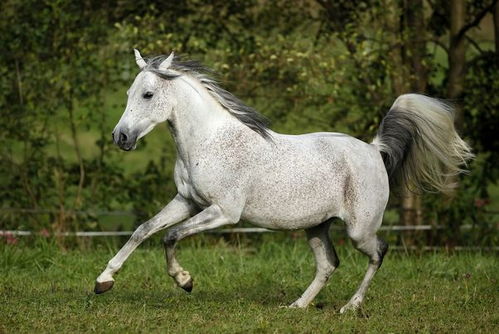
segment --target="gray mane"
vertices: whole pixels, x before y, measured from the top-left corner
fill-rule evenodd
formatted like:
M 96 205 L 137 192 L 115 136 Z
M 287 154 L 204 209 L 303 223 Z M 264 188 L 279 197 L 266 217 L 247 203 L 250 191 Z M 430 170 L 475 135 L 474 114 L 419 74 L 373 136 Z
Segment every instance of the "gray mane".
M 259 134 L 266 139 L 270 139 L 268 124 L 268 120 L 254 109 L 246 105 L 238 98 L 229 92 L 219 86 L 219 85 L 212 77 L 214 73 L 199 62 L 191 60 L 183 61 L 176 55 L 170 68 L 176 71 L 185 73 L 199 80 L 220 105 L 224 107 L 227 111 L 248 127 Z M 143 71 L 149 71 L 154 73 L 162 78 L 170 80 L 178 76 L 167 72 L 159 70 L 159 66 L 168 56 L 162 55 L 150 59 L 146 59 L 147 65 Z

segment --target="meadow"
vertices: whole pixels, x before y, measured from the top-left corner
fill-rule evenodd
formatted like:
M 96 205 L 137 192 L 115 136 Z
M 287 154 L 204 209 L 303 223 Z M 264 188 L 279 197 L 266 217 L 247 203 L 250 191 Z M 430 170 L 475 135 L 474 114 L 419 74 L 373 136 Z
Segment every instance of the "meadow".
M 195 282 L 194 291 L 189 294 L 178 288 L 166 274 L 163 251 L 158 238 L 149 241 L 135 252 L 118 275 L 113 290 L 103 295 L 96 295 L 92 292 L 94 280 L 123 240 L 75 249 L 61 250 L 54 241 L 37 239 L 20 241 L 32 245 L 0 245 L 0 333 L 63 332 L 98 332 L 113 333 L 136 332 L 187 333 L 388 333 L 493 333 L 499 331 L 497 254 L 481 252 L 446 252 L 410 253 L 398 251 L 389 252 L 369 291 L 363 307 L 357 312 L 340 315 L 339 310 L 349 299 L 364 274 L 367 260 L 348 243 L 336 247 L 341 261 L 340 266 L 324 289 L 307 309 L 292 309 L 284 308 L 302 293 L 313 277 L 314 261 L 302 233 L 280 233 L 253 238 L 198 236 L 182 242 L 179 248 L 179 260 L 193 275 Z

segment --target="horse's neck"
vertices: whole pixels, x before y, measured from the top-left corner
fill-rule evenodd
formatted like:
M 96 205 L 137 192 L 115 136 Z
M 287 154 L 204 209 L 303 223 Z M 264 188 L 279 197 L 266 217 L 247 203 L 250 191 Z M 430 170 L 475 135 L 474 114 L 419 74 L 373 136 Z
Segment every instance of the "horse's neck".
M 192 79 L 188 79 L 178 78 L 185 81 L 179 87 L 177 94 L 177 105 L 173 112 L 169 122 L 172 134 L 175 140 L 179 157 L 187 164 L 189 157 L 196 153 L 198 148 L 209 141 L 213 137 L 214 133 L 223 129 L 238 129 L 245 126 L 223 109 L 220 105 L 200 84 Z

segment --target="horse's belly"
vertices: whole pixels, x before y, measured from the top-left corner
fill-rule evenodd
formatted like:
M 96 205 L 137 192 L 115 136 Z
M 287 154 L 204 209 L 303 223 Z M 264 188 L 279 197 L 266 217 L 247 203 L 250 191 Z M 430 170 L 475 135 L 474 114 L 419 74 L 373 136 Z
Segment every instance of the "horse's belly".
M 273 212 L 269 214 L 263 213 L 261 212 L 257 214 L 244 212 L 242 218 L 260 227 L 279 230 L 290 230 L 305 229 L 319 224 L 330 218 L 336 216 L 325 210 L 318 212 L 313 212 L 301 213 L 298 215 L 289 215 L 289 212 Z
M 331 187 L 331 183 L 325 182 L 321 183 L 317 183 L 294 187 L 282 187 L 274 189 L 267 188 L 248 196 L 246 204 L 242 214 L 242 218 L 259 226 L 272 229 L 301 229 L 314 226 L 332 217 L 341 216 L 342 201 L 340 187 Z

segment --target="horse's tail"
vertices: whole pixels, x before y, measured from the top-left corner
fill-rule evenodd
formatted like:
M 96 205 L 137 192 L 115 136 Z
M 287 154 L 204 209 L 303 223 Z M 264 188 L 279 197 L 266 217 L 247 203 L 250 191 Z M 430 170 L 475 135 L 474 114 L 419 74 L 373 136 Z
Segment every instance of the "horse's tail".
M 455 186 L 452 176 L 465 171 L 461 166 L 466 166 L 467 161 L 474 157 L 467 143 L 460 138 L 454 127 L 454 109 L 449 105 L 436 99 L 417 94 L 406 94 L 398 97 L 385 117 L 382 121 L 376 136 L 372 143 L 377 146 L 382 155 L 389 178 L 391 187 L 396 186 L 402 186 L 414 191 L 435 190 L 445 192 L 451 191 Z

